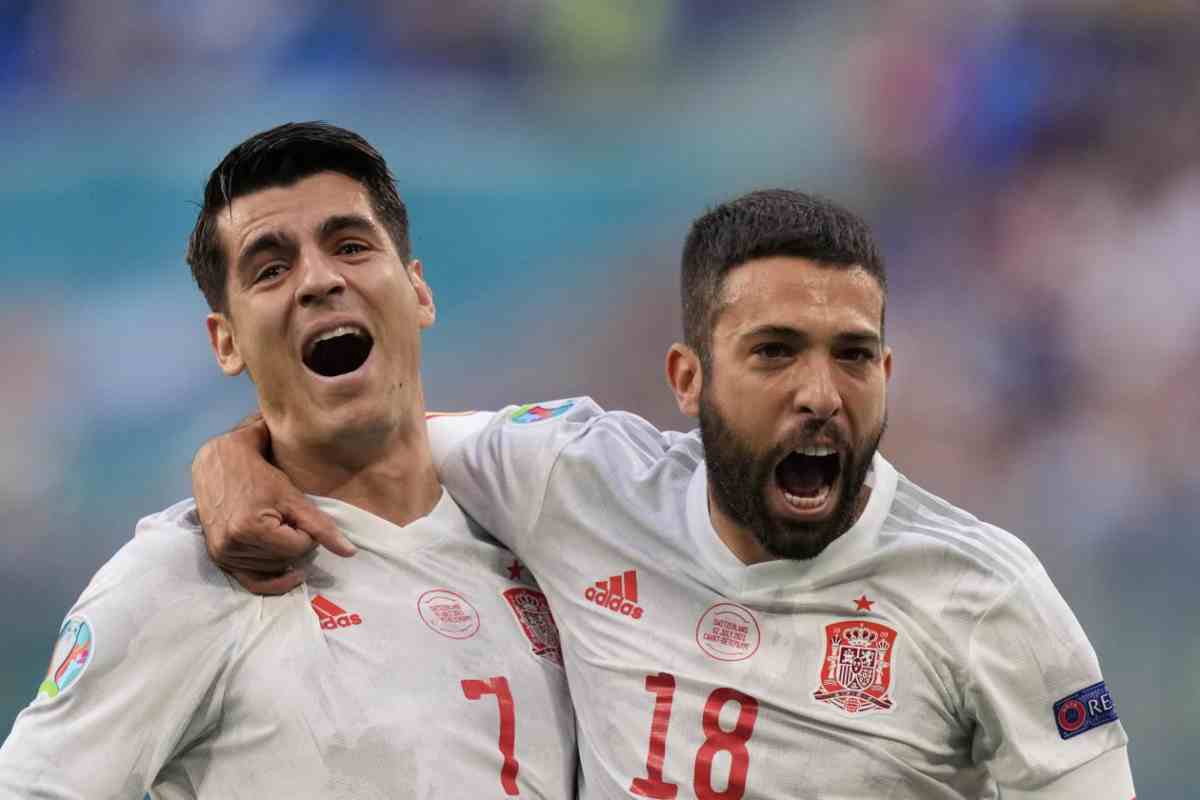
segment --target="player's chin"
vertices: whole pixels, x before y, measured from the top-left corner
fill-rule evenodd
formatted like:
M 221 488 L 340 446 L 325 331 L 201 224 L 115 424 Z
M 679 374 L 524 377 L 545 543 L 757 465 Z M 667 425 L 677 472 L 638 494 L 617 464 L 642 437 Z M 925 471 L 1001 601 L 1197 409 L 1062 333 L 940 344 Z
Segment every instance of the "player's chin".
M 767 491 L 767 515 L 770 522 L 760 534 L 760 541 L 767 551 L 780 558 L 809 559 L 819 555 L 838 535 L 842 499 L 840 495 L 842 477 L 840 475 L 816 494 L 798 503 L 783 490 L 776 481 L 771 481 Z
M 763 530 L 756 532 L 760 542 L 766 551 L 778 558 L 805 560 L 813 558 L 821 554 L 836 537 L 835 528 L 833 521 L 802 523 L 782 519 L 772 515 L 770 524 Z

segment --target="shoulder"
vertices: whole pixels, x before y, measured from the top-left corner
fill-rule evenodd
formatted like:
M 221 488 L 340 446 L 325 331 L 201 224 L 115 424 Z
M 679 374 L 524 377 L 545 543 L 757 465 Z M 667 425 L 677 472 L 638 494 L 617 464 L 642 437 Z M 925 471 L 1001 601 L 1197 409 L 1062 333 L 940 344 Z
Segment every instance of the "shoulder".
M 899 475 L 892 507 L 884 528 L 908 547 L 940 551 L 950 569 L 960 573 L 966 565 L 993 579 L 998 588 L 1012 586 L 1031 572 L 1041 570 L 1041 564 L 1030 548 L 1012 533 L 981 520 L 969 512 L 922 488 L 903 475 Z
M 189 498 L 137 521 L 133 537 L 96 573 L 80 600 L 85 600 L 114 592 L 129 597 L 152 595 L 161 600 L 161 592 L 192 595 L 198 592 L 224 595 L 245 592 L 238 585 L 214 565 L 208 555 L 193 499 Z
M 65 617 L 54 658 L 82 647 L 77 659 L 79 670 L 91 663 L 89 684 L 116 687 L 149 680 L 138 670 L 147 665 L 174 677 L 215 666 L 213 645 L 228 652 L 252 614 L 256 599 L 210 563 L 190 499 L 138 521 L 135 535 L 95 575 Z M 45 697 L 55 698 L 74 679 L 69 674 L 61 683 L 43 684 Z M 157 686 L 147 697 L 180 690 L 181 685 Z
M 495 415 L 489 426 L 501 435 L 554 441 L 572 459 L 613 458 L 653 463 L 668 455 L 677 457 L 695 467 L 704 459 L 698 436 L 662 430 L 642 417 L 626 411 L 603 409 L 593 398 L 582 396 L 513 406 Z

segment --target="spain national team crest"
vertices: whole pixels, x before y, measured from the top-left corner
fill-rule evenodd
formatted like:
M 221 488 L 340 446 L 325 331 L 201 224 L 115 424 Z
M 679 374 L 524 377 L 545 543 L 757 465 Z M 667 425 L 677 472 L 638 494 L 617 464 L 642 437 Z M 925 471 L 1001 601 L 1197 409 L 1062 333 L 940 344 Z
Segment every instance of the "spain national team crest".
M 76 683 L 92 660 L 94 655 L 94 639 L 91 626 L 85 617 L 73 616 L 64 621 L 52 655 L 45 679 L 39 687 L 37 699 L 55 697 Z
M 558 631 L 545 596 L 539 591 L 525 587 L 517 587 L 504 590 L 503 594 L 526 637 L 530 642 L 533 653 L 561 667 L 563 663 L 561 645 Z
M 893 657 L 897 632 L 890 627 L 874 622 L 862 620 L 848 620 L 826 625 L 826 647 L 820 675 L 820 687 L 813 693 L 816 700 L 829 703 L 850 714 L 892 710 L 893 702 L 889 695 L 893 668 Z

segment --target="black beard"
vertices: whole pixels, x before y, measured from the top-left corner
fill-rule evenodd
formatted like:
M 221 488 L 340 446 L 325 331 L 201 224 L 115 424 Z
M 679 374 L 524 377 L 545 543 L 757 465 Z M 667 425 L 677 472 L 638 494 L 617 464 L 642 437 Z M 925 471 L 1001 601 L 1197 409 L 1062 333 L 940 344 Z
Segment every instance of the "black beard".
M 754 453 L 733 430 L 721 413 L 702 390 L 700 400 L 700 427 L 709 483 L 713 488 L 713 496 L 721 511 L 739 525 L 750 531 L 767 552 L 778 558 L 810 559 L 820 554 L 828 545 L 851 527 L 857 517 L 859 496 L 887 423 L 886 413 L 877 433 L 859 451 L 850 451 L 841 473 L 839 492 L 834 510 L 825 521 L 803 522 L 777 519 L 767 508 L 767 490 L 774 477 L 775 466 L 792 449 L 781 446 L 763 454 Z

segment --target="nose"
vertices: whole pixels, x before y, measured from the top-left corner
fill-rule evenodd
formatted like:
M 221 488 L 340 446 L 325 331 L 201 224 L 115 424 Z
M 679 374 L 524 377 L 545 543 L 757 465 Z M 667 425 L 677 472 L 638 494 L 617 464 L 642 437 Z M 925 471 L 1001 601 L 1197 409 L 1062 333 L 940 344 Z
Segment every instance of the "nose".
M 814 355 L 798 363 L 794 396 L 794 405 L 799 412 L 821 419 L 828 419 L 837 415 L 842 407 L 842 399 L 833 372 L 834 367 L 827 358 Z
M 327 259 L 321 254 L 304 254 L 300 261 L 301 279 L 297 285 L 297 302 L 304 308 L 324 302 L 332 296 L 340 294 L 345 290 L 346 283 L 338 264 Z

